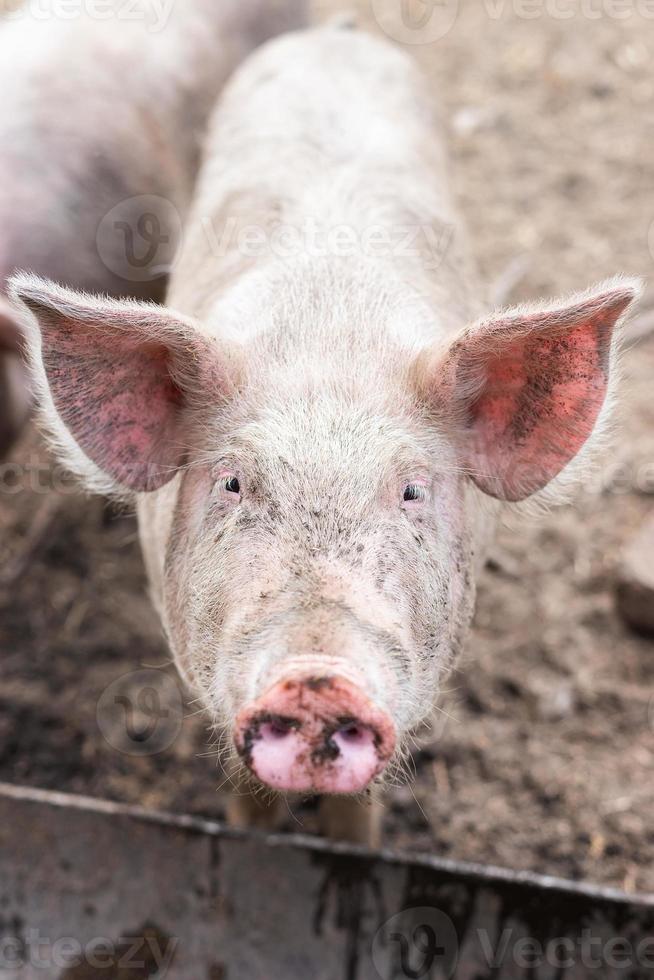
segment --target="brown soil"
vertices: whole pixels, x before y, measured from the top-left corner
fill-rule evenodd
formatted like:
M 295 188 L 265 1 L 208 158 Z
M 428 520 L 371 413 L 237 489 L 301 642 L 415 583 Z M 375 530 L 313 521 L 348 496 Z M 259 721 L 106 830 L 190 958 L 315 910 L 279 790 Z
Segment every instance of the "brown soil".
M 502 533 L 482 583 L 476 625 L 466 662 L 453 680 L 432 734 L 416 754 L 417 783 L 391 792 L 386 819 L 387 843 L 446 855 L 654 891 L 654 714 L 650 700 L 654 678 L 654 644 L 629 632 L 615 612 L 614 589 L 619 552 L 654 508 L 654 338 L 625 356 L 620 434 L 600 478 L 583 489 L 576 503 L 533 522 L 514 517 Z M 650 151 L 654 112 L 654 23 L 640 17 L 521 20 L 508 3 L 498 19 L 488 14 L 502 5 L 466 0 L 451 31 L 435 45 L 414 47 L 450 117 L 454 182 L 470 226 L 473 247 L 488 283 L 498 282 L 507 268 L 524 272 L 510 295 L 512 301 L 579 287 L 620 270 L 648 275 L 652 264 L 647 235 L 654 212 Z M 162 666 L 161 681 L 138 699 L 138 678 L 121 682 L 135 698 L 135 729 L 144 730 L 155 698 L 166 709 L 163 752 L 124 753 L 124 716 L 105 692 L 118 679 L 142 667 L 167 665 L 170 658 L 147 598 L 134 521 L 80 495 L 37 491 L 37 462 L 48 458 L 36 434 L 30 431 L 12 457 L 31 473 L 21 493 L 0 495 L 3 583 L 0 587 L 0 779 L 201 814 L 222 815 L 225 798 L 203 717 L 186 701 L 181 731 L 176 730 L 179 690 L 173 668 Z M 39 521 L 42 527 L 28 554 L 21 556 Z M 311 828 L 313 815 L 306 809 L 295 817 Z

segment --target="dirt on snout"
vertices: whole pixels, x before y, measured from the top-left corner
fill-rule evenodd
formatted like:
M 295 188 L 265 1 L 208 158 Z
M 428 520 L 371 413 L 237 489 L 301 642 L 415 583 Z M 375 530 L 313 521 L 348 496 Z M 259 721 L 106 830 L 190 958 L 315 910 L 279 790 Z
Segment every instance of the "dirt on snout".
M 478 612 L 466 659 L 452 679 L 432 732 L 415 756 L 416 782 L 388 794 L 385 825 L 386 844 L 620 886 L 632 891 L 654 891 L 654 642 L 629 631 L 615 611 L 614 590 L 620 550 L 654 510 L 654 334 L 624 356 L 619 433 L 598 479 L 588 481 L 573 504 L 534 521 L 516 517 L 502 530 L 480 586 Z M 453 178 L 484 279 L 503 302 L 575 290 L 619 271 L 650 275 L 653 260 L 648 243 L 654 208 L 651 134 L 654 130 L 654 25 L 634 9 L 628 18 L 553 17 L 521 18 L 514 3 L 460 2 L 454 25 L 437 42 L 412 48 L 448 119 Z M 100 796 L 179 811 L 222 817 L 226 796 L 205 720 L 181 689 L 149 602 L 133 518 L 63 488 L 47 490 L 54 480 L 42 442 L 32 430 L 12 454 L 20 470 L 3 471 L 0 497 L 0 780 Z M 309 806 L 289 815 L 288 828 L 312 830 L 315 813 Z M 374 27 L 371 4 L 361 1 L 362 20 Z M 323 2 L 323 11 L 354 6 Z

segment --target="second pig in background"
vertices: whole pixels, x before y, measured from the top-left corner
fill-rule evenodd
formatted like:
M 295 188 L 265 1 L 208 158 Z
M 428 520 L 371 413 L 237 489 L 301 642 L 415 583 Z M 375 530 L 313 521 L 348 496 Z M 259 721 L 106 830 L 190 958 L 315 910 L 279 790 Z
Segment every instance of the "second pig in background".
M 210 111 L 223 83 L 252 48 L 272 35 L 304 23 L 305 0 L 188 0 L 164 4 L 150 0 L 104 2 L 99 16 L 94 5 L 81 5 L 64 18 L 57 0 L 45 0 L 38 5 L 11 3 L 0 21 L 0 371 L 0 459 L 7 452 L 26 417 L 30 402 L 28 383 L 20 357 L 21 331 L 4 294 L 8 277 L 16 270 L 30 271 L 75 288 L 117 296 L 163 300 L 167 278 L 180 239 L 182 223 L 191 198 Z

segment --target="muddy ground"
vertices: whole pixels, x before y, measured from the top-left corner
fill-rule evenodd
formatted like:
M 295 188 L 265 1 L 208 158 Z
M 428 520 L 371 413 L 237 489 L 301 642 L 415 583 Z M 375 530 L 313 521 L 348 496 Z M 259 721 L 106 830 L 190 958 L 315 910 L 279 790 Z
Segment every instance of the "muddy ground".
M 465 664 L 452 680 L 433 730 L 416 754 L 416 783 L 391 792 L 386 811 L 387 844 L 654 892 L 654 709 L 654 642 L 630 633 L 615 611 L 614 588 L 620 550 L 654 508 L 654 339 L 641 342 L 624 359 L 620 429 L 600 476 L 584 486 L 574 504 L 533 522 L 513 516 L 501 535 L 481 585 L 478 613 Z M 452 174 L 484 280 L 512 301 L 578 288 L 620 270 L 649 276 L 653 266 L 647 239 L 654 214 L 652 135 L 654 131 L 654 21 L 645 19 L 635 1 L 626 20 L 610 15 L 619 6 L 599 0 L 565 20 L 546 12 L 566 6 L 543 3 L 537 20 L 520 17 L 520 3 L 461 2 L 453 27 L 435 43 L 412 47 L 445 109 L 453 161 Z M 97 795 L 181 811 L 221 816 L 225 798 L 204 720 L 180 693 L 155 616 L 149 607 L 133 518 L 71 492 L 45 492 L 53 479 L 41 441 L 32 430 L 12 455 L 23 474 L 3 471 L 6 492 L 0 496 L 0 531 L 3 549 L 0 594 L 0 780 Z M 312 828 L 312 812 L 289 813 L 289 826 Z M 154 690 L 151 675 L 123 678 L 145 665 L 159 669 Z M 161 722 L 157 734 L 146 729 L 153 710 Z M 374 27 L 369 4 L 362 0 L 361 14 Z

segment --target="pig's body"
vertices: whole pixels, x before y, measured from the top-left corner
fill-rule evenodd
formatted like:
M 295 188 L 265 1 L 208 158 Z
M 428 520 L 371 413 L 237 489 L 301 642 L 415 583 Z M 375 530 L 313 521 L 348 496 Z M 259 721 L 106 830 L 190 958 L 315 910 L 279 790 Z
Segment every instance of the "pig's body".
M 324 29 L 282 39 L 253 57 L 233 81 L 215 117 L 185 246 L 170 287 L 171 312 L 92 300 L 25 278 L 13 287 L 40 322 L 30 344 L 48 418 L 69 460 L 91 487 L 128 488 L 137 494 L 141 536 L 154 596 L 179 666 L 246 768 L 264 785 L 287 793 L 357 794 L 402 760 L 411 732 L 430 715 L 442 681 L 463 642 L 473 610 L 475 572 L 493 528 L 498 500 L 519 501 L 544 488 L 584 449 L 604 413 L 614 350 L 613 330 L 638 291 L 637 283 L 619 280 L 557 306 L 510 311 L 474 323 L 481 305 L 462 234 L 447 193 L 442 154 L 421 78 L 409 60 L 389 46 L 358 34 Z M 331 826 L 358 835 L 349 809 L 330 804 Z M 344 257 L 320 235 L 345 225 L 351 256 Z M 414 228 L 413 254 L 406 253 L 407 229 Z
M 163 299 L 166 268 L 193 192 L 208 115 L 226 78 L 253 47 L 275 33 L 302 24 L 303 0 L 185 0 L 171 5 L 142 0 L 128 6 L 121 0 L 103 5 L 100 19 L 83 5 L 69 17 L 56 16 L 59 4 L 39 3 L 37 17 L 28 5 L 8 12 L 0 24 L 0 341 L 8 353 L 19 341 L 9 310 L 2 305 L 1 291 L 14 270 L 32 271 L 72 287 L 117 296 Z M 19 385 L 3 385 L 0 375 L 0 452 L 8 443 L 29 402 Z M 9 352 L 3 363 L 5 378 L 17 372 Z

